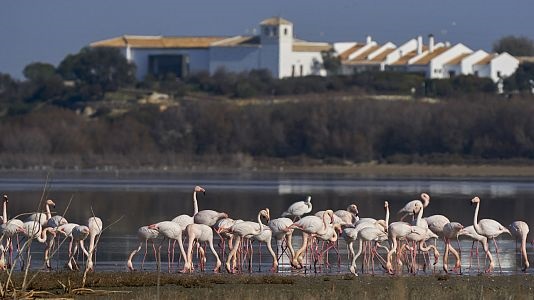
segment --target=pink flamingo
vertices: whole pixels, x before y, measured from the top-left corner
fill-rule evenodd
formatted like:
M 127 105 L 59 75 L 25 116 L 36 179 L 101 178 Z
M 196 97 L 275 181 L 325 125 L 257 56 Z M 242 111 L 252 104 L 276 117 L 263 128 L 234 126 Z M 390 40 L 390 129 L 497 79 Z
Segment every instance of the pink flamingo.
M 352 204 L 348 206 L 346 210 L 338 210 L 333 213 L 340 218 L 347 224 L 352 224 L 356 223 L 359 219 L 358 214 L 359 214 L 356 204 Z
M 143 226 L 138 229 L 137 236 L 139 240 L 139 246 L 135 249 L 129 254 L 127 262 L 127 266 L 130 271 L 134 271 L 135 270 L 133 266 L 132 259 L 142 248 L 143 242 L 145 245 L 145 250 L 142 262 L 141 270 L 142 269 L 146 258 L 148 245 L 148 241 L 151 241 L 154 252 L 154 256 L 157 258 L 156 251 L 154 243 L 154 240 L 159 237 L 159 232 L 154 229 L 149 229 L 148 226 Z
M 460 231 L 464 228 L 463 225 L 457 222 L 451 222 L 444 225 L 442 232 L 445 242 L 445 249 L 443 259 L 443 270 L 447 273 L 449 272 L 448 265 L 448 257 L 449 251 L 454 255 L 456 259 L 456 264 L 452 271 L 459 270 L 461 274 L 461 259 L 459 254 L 454 248 L 451 244 L 451 239 L 457 239 Z
M 165 221 L 150 225 L 149 224 L 148 229 L 156 230 L 162 237 L 169 240 L 168 251 L 167 250 L 168 260 L 168 271 L 171 272 L 171 265 L 174 261 L 174 244 L 172 250 L 172 255 L 171 252 L 171 246 L 170 244 L 171 240 L 178 242 L 180 252 L 182 257 L 186 260 L 186 254 L 183 246 L 182 235 L 183 229 L 178 223 L 170 221 Z M 159 256 L 157 260 L 158 262 L 158 266 L 160 261 Z M 158 255 L 160 252 L 158 248 Z M 172 256 L 172 262 L 170 261 Z
M 476 242 L 479 242 L 483 247 L 485 253 L 489 255 L 488 257 L 491 262 L 493 262 L 493 259 L 490 252 L 488 250 L 488 244 L 487 239 L 486 237 L 481 235 L 476 232 L 473 225 L 469 225 L 471 226 L 465 227 L 458 232 L 458 236 L 465 236 L 472 240 L 473 241 L 470 253 L 469 266 L 469 270 L 471 270 L 472 264 L 471 262 L 472 260 L 474 250 L 473 249 Z M 477 261 L 477 265 L 479 268 L 480 264 L 479 259 L 478 244 L 477 244 L 476 249 Z
M 225 267 L 228 273 L 235 273 L 236 269 L 237 251 L 242 239 L 247 239 L 252 238 L 259 235 L 264 231 L 264 227 L 261 221 L 261 218 L 264 217 L 269 221 L 270 214 L 268 209 L 263 209 L 259 211 L 257 218 L 257 222 L 248 221 L 240 222 L 235 224 L 231 227 L 230 232 L 234 234 L 235 238 L 233 247 L 226 260 Z M 273 266 L 275 264 L 273 261 Z
M 184 268 L 183 272 L 190 272 L 193 270 L 193 266 L 192 247 L 196 240 L 199 244 L 202 242 L 207 242 L 213 254 L 216 259 L 216 265 L 213 271 L 218 272 L 220 268 L 221 264 L 219 257 L 213 246 L 213 231 L 211 227 L 205 224 L 198 224 L 194 223 L 189 225 L 185 228 L 187 234 L 189 243 L 188 246 L 187 257 L 185 261 Z M 202 251 L 201 264 L 201 269 L 203 269 L 203 266 L 206 260 L 205 256 Z
M 413 200 L 407 203 L 407 204 L 397 213 L 402 215 L 399 221 L 403 221 L 405 217 L 416 214 L 414 212 L 416 203 L 421 203 L 423 207 L 427 207 L 430 201 L 430 197 L 427 193 L 422 193 L 421 196 L 421 200 Z M 423 202 L 420 201 L 422 200 Z
M 511 235 L 510 231 L 503 226 L 498 222 L 492 219 L 483 219 L 477 222 L 480 204 L 480 197 L 474 197 L 471 201 L 472 204 L 476 204 L 475 212 L 473 219 L 473 224 L 474 228 L 477 233 L 486 237 L 489 239 L 493 239 L 495 245 L 498 263 L 500 268 L 499 250 L 495 237 L 496 237 L 503 233 L 507 233 Z M 486 272 L 491 272 L 494 266 L 492 260 L 490 260 L 490 265 Z M 487 252 L 489 257 L 489 246 Z
M 529 266 L 529 263 L 526 248 L 526 244 L 527 236 L 529 232 L 529 227 L 527 223 L 523 221 L 515 221 L 509 225 L 510 230 L 511 234 L 515 237 L 516 241 L 516 252 L 517 250 L 517 239 L 520 239 L 521 243 L 520 249 L 524 264 L 522 270 L 524 273 Z
M 310 213 L 312 209 L 311 196 L 307 196 L 306 201 L 300 201 L 296 202 L 289 206 L 287 210 L 283 212 L 281 216 L 283 217 L 287 217 L 300 218 L 305 214 Z

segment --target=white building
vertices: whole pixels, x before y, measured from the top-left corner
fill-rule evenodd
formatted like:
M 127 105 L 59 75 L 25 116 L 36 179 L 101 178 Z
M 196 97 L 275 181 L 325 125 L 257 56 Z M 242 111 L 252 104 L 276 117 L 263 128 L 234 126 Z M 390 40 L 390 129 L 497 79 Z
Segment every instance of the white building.
M 195 72 L 206 71 L 212 74 L 220 68 L 233 72 L 238 72 L 256 69 L 268 69 L 274 77 L 279 78 L 295 76 L 320 75 L 324 76 L 326 73 L 322 65 L 322 58 L 321 51 L 329 50 L 332 46 L 328 43 L 303 41 L 295 38 L 292 22 L 279 17 L 274 17 L 261 21 L 260 26 L 260 34 L 252 36 L 210 37 L 183 37 L 139 36 L 127 35 L 91 43 L 90 47 L 110 47 L 119 48 L 129 61 L 134 63 L 137 67 L 137 78 L 142 79 L 148 74 L 157 75 L 163 75 L 170 72 L 180 77 Z
M 447 43 L 436 43 L 434 38 L 431 34 L 428 39 L 428 45 L 424 44 L 421 36 L 410 40 L 398 47 L 390 42 L 380 45 L 368 36 L 365 43 L 335 43 L 333 47 L 340 57 L 342 65 L 341 72 L 347 74 L 369 70 L 408 72 L 423 73 L 425 77 L 438 79 L 449 78 L 459 75 L 472 75 L 491 78 L 495 82 L 513 74 L 519 65 L 519 61 L 508 53 L 494 54 L 489 54 L 481 50 L 475 52 L 461 43 L 454 45 Z

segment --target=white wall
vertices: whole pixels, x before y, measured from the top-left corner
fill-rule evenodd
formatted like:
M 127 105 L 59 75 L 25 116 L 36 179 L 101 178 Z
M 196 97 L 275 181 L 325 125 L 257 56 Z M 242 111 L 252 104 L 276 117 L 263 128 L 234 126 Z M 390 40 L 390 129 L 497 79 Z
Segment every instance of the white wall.
M 301 76 L 314 75 L 326 76 L 326 71 L 322 65 L 323 62 L 321 52 L 293 52 L 292 57 L 290 61 L 288 61 L 289 65 L 287 66 L 283 66 L 283 70 L 289 69 L 289 74 L 283 77 L 291 77 L 292 73 L 293 66 L 295 66 L 295 77 Z M 300 69 L 301 65 L 303 70 L 302 74 L 300 73 Z
M 460 43 L 459 43 L 432 59 L 429 64 L 428 74 L 430 74 L 429 78 L 448 78 L 449 75 L 445 67 L 445 63 L 462 54 L 474 52 L 471 49 Z
M 151 55 L 189 55 L 189 70 L 191 73 L 203 71 L 209 71 L 209 49 L 159 49 L 131 48 L 132 61 L 136 64 L 136 76 L 138 80 L 142 80 L 147 75 L 149 62 L 148 57 Z
M 462 60 L 460 64 L 461 68 L 461 72 L 463 75 L 467 75 L 474 74 L 474 72 L 473 65 L 488 55 L 488 53 L 482 50 L 478 50 L 478 51 L 472 53 L 471 55 L 467 56 Z
M 509 76 L 513 74 L 516 70 L 518 68 L 519 62 L 517 59 L 505 52 L 499 55 L 493 59 L 490 63 L 490 76 L 493 81 L 496 82 L 499 80 L 499 75 L 504 78 Z
M 211 47 L 209 53 L 209 70 L 211 75 L 218 69 L 222 67 L 227 71 L 232 72 L 240 72 L 260 68 L 260 47 L 245 46 L 240 47 Z

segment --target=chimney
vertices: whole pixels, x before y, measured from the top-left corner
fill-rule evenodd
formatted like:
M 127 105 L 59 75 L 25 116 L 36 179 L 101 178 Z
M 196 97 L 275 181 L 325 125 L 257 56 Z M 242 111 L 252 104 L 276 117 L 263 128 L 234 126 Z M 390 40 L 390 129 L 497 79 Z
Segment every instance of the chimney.
M 372 37 L 369 35 L 367 35 L 366 40 L 366 44 L 370 44 L 372 41 Z
M 423 47 L 423 43 L 422 36 L 418 36 L 417 39 L 417 53 L 419 56 L 422 52 Z
M 434 51 L 434 37 L 431 33 L 428 37 L 429 39 L 429 51 L 430 53 Z

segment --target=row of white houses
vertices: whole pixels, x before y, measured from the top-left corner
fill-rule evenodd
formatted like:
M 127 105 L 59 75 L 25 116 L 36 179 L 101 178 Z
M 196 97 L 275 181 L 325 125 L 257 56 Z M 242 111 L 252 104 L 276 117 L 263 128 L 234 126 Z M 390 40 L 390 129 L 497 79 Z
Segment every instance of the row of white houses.
M 142 79 L 149 74 L 160 75 L 171 72 L 180 77 L 195 72 L 205 71 L 212 74 L 221 68 L 231 72 L 238 72 L 256 69 L 268 69 L 275 78 L 315 75 L 325 76 L 327 72 L 323 66 L 322 52 L 332 50 L 341 60 L 341 73 L 348 74 L 369 70 L 385 71 L 416 72 L 424 73 L 427 78 L 449 78 L 454 76 L 470 74 L 481 77 L 488 77 L 495 81 L 513 74 L 518 67 L 519 61 L 508 53 L 494 54 L 480 50 L 475 51 L 462 44 L 437 43 L 431 34 L 425 46 L 421 36 L 410 40 L 399 46 L 389 42 L 380 45 L 369 37 L 363 42 L 345 42 L 333 43 L 305 41 L 295 38 L 292 22 L 279 17 L 264 19 L 260 24 L 260 31 L 259 35 L 223 37 L 219 36 L 183 37 L 143 36 L 126 35 L 92 43 L 90 47 L 110 47 L 119 48 L 128 61 L 135 63 L 137 67 L 137 78 Z

